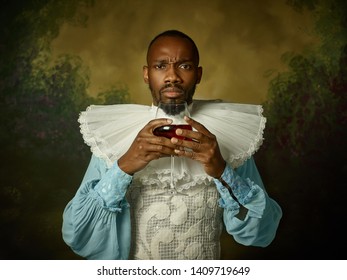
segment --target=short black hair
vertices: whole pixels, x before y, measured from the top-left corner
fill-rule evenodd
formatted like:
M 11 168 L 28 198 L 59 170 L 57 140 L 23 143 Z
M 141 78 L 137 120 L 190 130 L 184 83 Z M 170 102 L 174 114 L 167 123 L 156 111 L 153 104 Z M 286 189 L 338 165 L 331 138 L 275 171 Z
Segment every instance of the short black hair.
M 180 31 L 176 30 L 167 30 L 163 32 L 162 32 L 154 37 L 149 44 L 147 51 L 147 58 L 150 49 L 153 44 L 158 38 L 167 36 L 168 37 L 178 37 L 183 38 L 188 40 L 192 43 L 193 49 L 197 56 L 197 62 L 199 65 L 199 52 L 197 47 L 194 41 L 191 37 L 184 33 Z

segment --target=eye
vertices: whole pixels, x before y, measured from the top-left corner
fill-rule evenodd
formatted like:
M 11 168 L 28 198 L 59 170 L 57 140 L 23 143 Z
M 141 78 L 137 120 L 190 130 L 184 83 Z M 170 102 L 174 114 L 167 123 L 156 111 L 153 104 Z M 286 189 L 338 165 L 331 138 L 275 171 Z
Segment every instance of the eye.
M 194 67 L 192 65 L 187 63 L 182 63 L 184 64 L 180 64 L 179 67 L 180 68 L 186 70 L 190 70 Z
M 166 69 L 167 64 L 161 63 L 160 64 L 156 64 L 152 67 L 154 67 L 154 69 L 161 70 Z

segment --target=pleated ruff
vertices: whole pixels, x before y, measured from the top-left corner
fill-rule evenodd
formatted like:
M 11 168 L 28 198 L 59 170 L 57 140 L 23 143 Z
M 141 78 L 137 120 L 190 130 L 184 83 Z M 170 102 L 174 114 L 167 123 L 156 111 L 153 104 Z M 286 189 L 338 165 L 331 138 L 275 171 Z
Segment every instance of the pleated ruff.
M 194 100 L 190 108 L 191 117 L 202 124 L 217 137 L 219 146 L 224 159 L 230 163 L 233 168 L 240 166 L 258 150 L 262 143 L 266 120 L 262 115 L 263 110 L 261 105 L 228 103 L 217 100 Z M 131 104 L 119 104 L 115 105 L 90 105 L 86 111 L 81 112 L 79 119 L 81 133 L 86 144 L 90 146 L 92 153 L 96 156 L 105 160 L 109 167 L 127 151 L 138 133 L 155 116 L 156 106 L 150 106 Z M 212 178 L 205 173 L 201 165 L 188 158 L 175 157 L 174 179 L 179 182 L 179 188 L 186 189 L 198 184 L 211 182 Z M 146 168 L 135 174 L 134 183 L 146 185 L 157 185 L 164 188 L 169 186 L 171 165 L 170 158 L 161 158 L 150 163 Z

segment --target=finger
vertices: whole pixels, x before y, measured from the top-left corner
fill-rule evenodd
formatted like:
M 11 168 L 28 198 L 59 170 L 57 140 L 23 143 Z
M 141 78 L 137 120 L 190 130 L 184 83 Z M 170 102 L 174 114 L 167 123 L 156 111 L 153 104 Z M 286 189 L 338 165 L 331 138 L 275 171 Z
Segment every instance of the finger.
M 176 135 L 180 137 L 177 138 L 188 140 L 192 140 L 197 142 L 201 142 L 201 141 L 204 136 L 202 133 L 195 131 L 178 128 L 175 132 Z
M 201 147 L 201 143 L 199 141 L 195 140 L 191 141 L 192 140 L 187 140 L 179 139 L 175 137 L 171 138 L 171 143 L 175 145 L 176 147 L 176 149 L 181 149 L 187 148 L 193 150 L 197 152 L 200 151 Z M 191 136 L 186 136 L 189 137 Z
M 200 123 L 189 117 L 185 116 L 185 121 L 195 129 L 201 133 L 206 135 L 209 136 L 213 134 L 205 127 L 205 126 Z
M 199 161 L 200 160 L 200 156 L 199 153 L 193 152 L 195 151 L 188 149 L 190 150 L 186 150 L 176 149 L 174 151 L 177 156 L 185 157 L 190 158 L 190 159 Z
M 159 145 L 170 149 L 172 150 L 177 147 L 176 146 L 171 140 L 165 137 L 160 136 L 156 136 L 154 135 L 153 137 L 149 137 L 147 141 L 148 141 L 148 143 L 155 145 Z
M 150 121 L 147 126 L 150 126 L 152 130 L 152 132 L 155 128 L 169 124 L 173 123 L 172 122 L 172 119 L 162 118 L 158 118 L 160 119 L 155 119 Z
M 147 144 L 147 145 L 139 147 L 138 152 L 144 156 L 144 157 L 153 159 L 167 156 L 174 155 L 175 155 L 174 148 L 163 146 L 165 145 L 157 145 Z

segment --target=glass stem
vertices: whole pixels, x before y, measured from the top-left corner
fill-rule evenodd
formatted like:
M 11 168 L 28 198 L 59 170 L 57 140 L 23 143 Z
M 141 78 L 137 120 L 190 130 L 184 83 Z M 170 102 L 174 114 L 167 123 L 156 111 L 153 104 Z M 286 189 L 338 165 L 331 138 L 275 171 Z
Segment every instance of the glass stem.
M 174 156 L 171 156 L 171 172 L 170 176 L 171 174 L 170 181 L 170 186 L 173 190 L 175 188 L 174 183 Z

